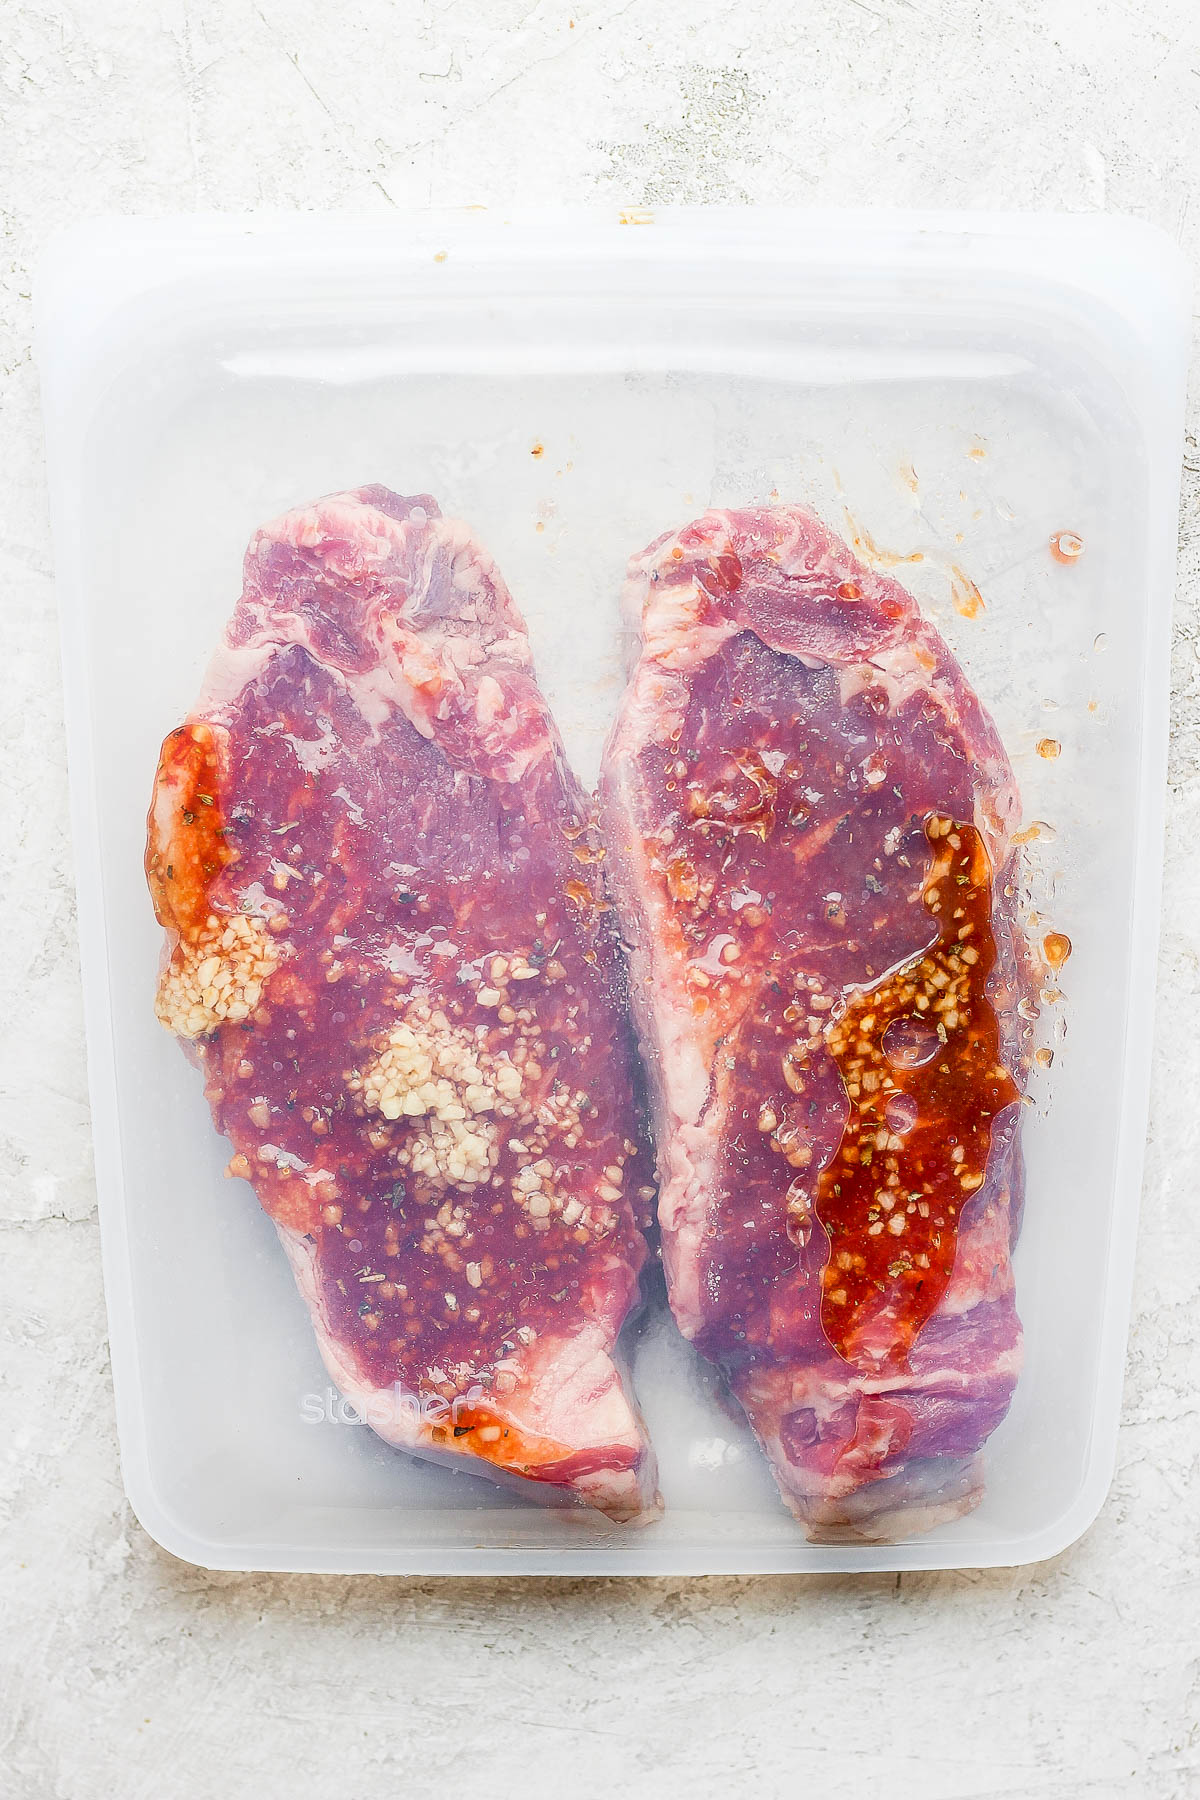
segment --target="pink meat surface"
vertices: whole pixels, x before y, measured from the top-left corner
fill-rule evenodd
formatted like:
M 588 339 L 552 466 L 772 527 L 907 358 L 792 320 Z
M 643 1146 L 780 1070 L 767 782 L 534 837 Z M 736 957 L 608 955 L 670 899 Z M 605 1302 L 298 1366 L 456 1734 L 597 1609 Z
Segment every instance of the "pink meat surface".
M 454 1461 L 541 1494 L 558 1487 L 618 1520 L 647 1518 L 657 1505 L 654 1458 L 613 1356 L 618 1334 L 637 1297 L 646 1248 L 638 1223 L 651 1197 L 631 1076 L 631 1048 L 614 918 L 597 893 L 598 833 L 534 678 L 525 628 L 495 567 L 464 525 L 441 517 L 434 502 L 371 487 L 292 512 L 256 533 L 245 560 L 245 588 L 193 714 L 164 744 L 149 821 L 147 875 L 167 946 L 156 1010 L 201 1065 L 215 1123 L 235 1147 L 230 1172 L 248 1179 L 279 1231 L 332 1378 L 383 1438 L 419 1454 Z
M 1010 1261 L 1023 1187 L 1018 1137 L 1032 966 L 1016 920 L 1014 827 L 1020 803 L 999 737 L 944 644 L 900 585 L 868 570 L 807 510 L 783 507 L 712 513 L 658 542 L 633 563 L 625 599 L 638 650 L 607 754 L 601 792 L 610 886 L 631 951 L 633 1002 L 653 1097 L 660 1181 L 659 1213 L 671 1305 L 682 1332 L 721 1367 L 765 1448 L 783 1497 L 814 1538 L 888 1539 L 928 1528 L 968 1510 L 982 1494 L 980 1448 L 1006 1413 L 1022 1359 Z

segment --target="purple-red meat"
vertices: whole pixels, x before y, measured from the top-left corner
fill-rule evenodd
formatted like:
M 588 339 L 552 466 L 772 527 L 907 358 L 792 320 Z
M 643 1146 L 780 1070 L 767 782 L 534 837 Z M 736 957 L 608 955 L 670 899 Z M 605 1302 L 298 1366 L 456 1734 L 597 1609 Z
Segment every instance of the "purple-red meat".
M 896 582 L 869 571 L 806 510 L 782 507 L 710 514 L 655 544 L 632 565 L 626 605 L 639 648 L 609 747 L 602 786 L 610 887 L 630 943 L 633 998 L 654 1103 L 664 1256 L 672 1308 L 685 1335 L 721 1366 L 766 1450 L 783 1496 L 813 1536 L 884 1538 L 924 1529 L 969 1509 L 981 1495 L 980 1448 L 1007 1411 L 1022 1356 L 1009 1256 L 1022 1198 L 1019 1123 L 1032 966 L 1015 916 L 1014 777 L 995 730 L 939 636 Z
M 230 1171 L 249 1180 L 278 1228 L 332 1377 L 382 1436 L 415 1452 L 571 1493 L 617 1519 L 647 1517 L 657 1505 L 653 1455 L 613 1358 L 647 1252 L 636 1220 L 648 1198 L 614 921 L 597 892 L 598 832 L 534 679 L 525 628 L 495 567 L 464 525 L 440 517 L 435 503 L 367 487 L 288 514 L 257 533 L 246 557 L 244 591 L 195 711 L 164 744 L 150 817 L 147 872 L 168 948 L 156 1010 L 200 1062 L 215 1121 L 235 1147 Z

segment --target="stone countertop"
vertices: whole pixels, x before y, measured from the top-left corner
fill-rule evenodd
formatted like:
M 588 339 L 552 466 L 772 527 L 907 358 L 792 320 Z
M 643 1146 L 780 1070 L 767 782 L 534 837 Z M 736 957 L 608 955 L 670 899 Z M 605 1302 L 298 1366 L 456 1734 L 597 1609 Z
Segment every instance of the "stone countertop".
M 0 980 L 0 1334 L 0 1663 L 0 1792 L 19 1800 L 381 1793 L 818 1794 L 825 1800 L 1069 1800 L 1200 1795 L 1200 1481 L 1200 1229 L 1196 1127 L 1200 977 L 1200 454 L 1189 432 L 1183 495 L 1165 900 L 1152 1119 L 1118 1474 L 1101 1517 L 1081 1543 L 1048 1564 L 1010 1571 L 877 1577 L 618 1581 L 417 1581 L 209 1574 L 177 1563 L 132 1520 L 118 1473 L 91 1172 L 52 576 L 36 379 L 30 352 L 30 270 L 51 228 L 98 212 L 283 207 L 387 209 L 414 205 L 715 202 L 1115 210 L 1158 222 L 1194 255 L 1200 235 L 1200 11 L 1187 0 L 546 0 L 363 0 L 355 7 L 228 0 L 10 0 L 0 8 L 0 363 L 0 545 L 7 637 L 0 795 L 11 953 Z

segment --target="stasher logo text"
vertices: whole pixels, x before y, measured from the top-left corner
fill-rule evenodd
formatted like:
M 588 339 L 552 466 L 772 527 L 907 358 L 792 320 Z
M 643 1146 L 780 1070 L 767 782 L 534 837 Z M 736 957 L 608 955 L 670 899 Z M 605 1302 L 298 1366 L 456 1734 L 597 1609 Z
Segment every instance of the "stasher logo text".
M 416 1395 L 396 1383 L 389 1389 L 380 1391 L 359 1407 L 329 1385 L 320 1393 L 310 1392 L 300 1396 L 300 1421 L 307 1425 L 367 1425 L 376 1430 L 394 1428 L 401 1420 L 432 1425 L 457 1425 L 463 1407 L 476 1407 L 485 1397 L 484 1388 L 477 1382 L 466 1392 L 449 1401 L 436 1394 Z

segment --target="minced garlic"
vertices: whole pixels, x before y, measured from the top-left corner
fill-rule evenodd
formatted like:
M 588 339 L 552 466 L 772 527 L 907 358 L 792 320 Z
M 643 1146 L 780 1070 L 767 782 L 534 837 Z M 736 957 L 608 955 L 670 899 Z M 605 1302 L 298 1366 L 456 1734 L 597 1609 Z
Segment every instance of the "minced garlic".
M 452 1025 L 444 1013 L 416 1006 L 376 1044 L 376 1057 L 347 1081 L 351 1092 L 361 1095 L 364 1106 L 390 1122 L 408 1118 L 418 1127 L 411 1141 L 411 1167 L 416 1172 L 457 1185 L 474 1186 L 488 1179 L 498 1159 L 499 1127 L 488 1115 L 518 1099 L 523 1087 L 521 1071 L 503 1054 L 491 1054 L 468 1029 Z
M 155 1003 L 156 1016 L 167 1028 L 182 1038 L 196 1039 L 215 1031 L 223 1022 L 237 1023 L 250 1017 L 262 999 L 265 985 L 281 961 L 281 946 L 262 920 L 247 914 L 210 914 L 196 936 L 179 944 L 161 977 Z

